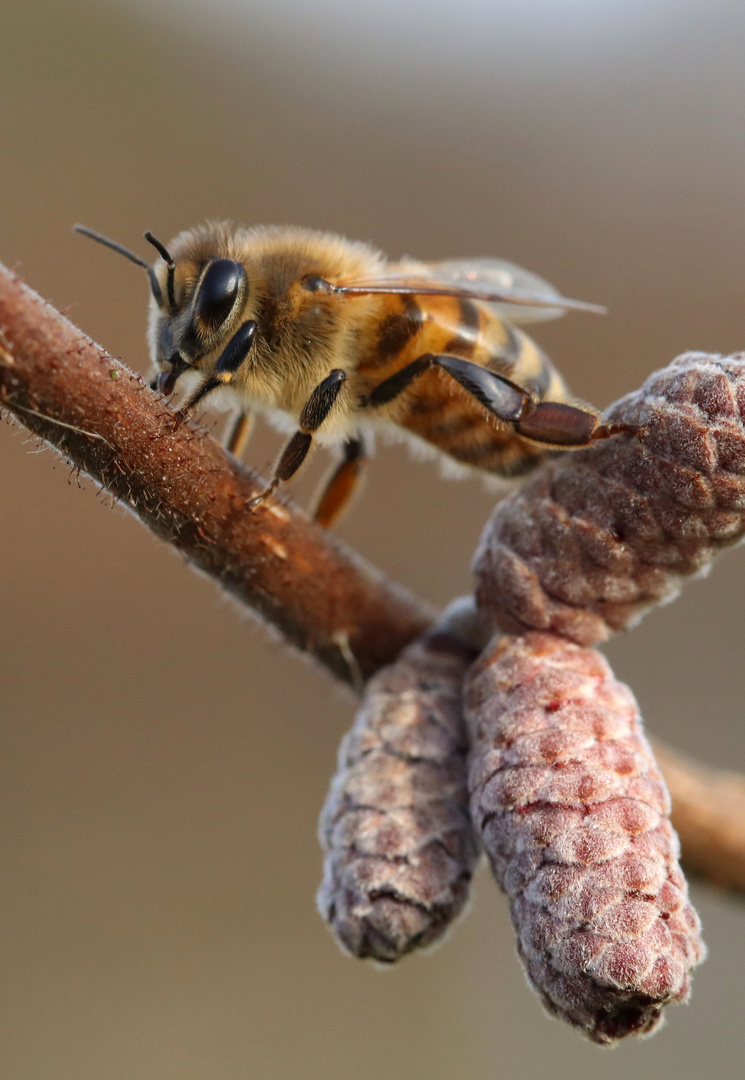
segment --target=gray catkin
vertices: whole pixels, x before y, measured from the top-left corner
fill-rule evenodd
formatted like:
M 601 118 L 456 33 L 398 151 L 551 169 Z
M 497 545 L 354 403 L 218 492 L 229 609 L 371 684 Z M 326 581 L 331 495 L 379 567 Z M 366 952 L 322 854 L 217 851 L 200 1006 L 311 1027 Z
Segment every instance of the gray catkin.
M 342 743 L 336 774 L 320 820 L 320 840 L 325 853 L 324 876 L 317 898 L 319 909 L 345 952 L 389 963 L 440 938 L 464 906 L 480 848 L 469 817 L 465 762 L 467 749 L 462 707 L 462 681 L 478 650 L 463 638 L 462 607 L 405 650 L 396 662 L 378 673 L 369 683 L 353 727 Z
M 610 1045 L 628 1034 L 648 1034 L 659 1025 L 664 1005 L 687 1000 L 691 970 L 704 957 L 698 918 L 688 899 L 686 882 L 678 863 L 678 840 L 669 820 L 669 795 L 641 726 L 637 705 L 629 689 L 615 679 L 605 659 L 595 649 L 583 649 L 555 635 L 535 632 L 522 637 L 506 636 L 486 650 L 469 674 L 466 686 L 466 713 L 472 741 L 469 774 L 472 815 L 498 882 L 509 897 L 519 951 L 529 979 L 548 1009 L 602 1045 Z
M 638 621 L 652 606 L 672 600 L 686 577 L 705 573 L 718 550 L 743 540 L 745 525 L 745 357 L 689 353 L 649 377 L 640 389 L 613 405 L 605 418 L 639 425 L 639 434 L 618 436 L 544 465 L 519 491 L 499 502 L 484 532 L 474 561 L 479 605 L 496 627 L 514 633 L 548 629 L 583 645 L 594 644 Z

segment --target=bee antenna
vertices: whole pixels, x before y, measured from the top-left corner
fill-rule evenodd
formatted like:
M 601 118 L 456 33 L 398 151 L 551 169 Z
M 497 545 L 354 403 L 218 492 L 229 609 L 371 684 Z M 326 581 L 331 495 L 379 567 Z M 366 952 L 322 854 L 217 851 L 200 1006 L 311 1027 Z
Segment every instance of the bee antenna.
M 163 307 L 163 299 L 161 290 L 153 269 L 152 265 L 119 243 L 88 227 L 81 224 L 75 224 L 72 229 L 80 234 L 85 236 L 122 255 L 135 264 L 147 270 L 153 295 L 159 306 Z
M 163 243 L 156 238 L 149 229 L 144 232 L 144 239 L 155 248 L 166 263 L 168 272 L 167 277 L 167 293 L 169 306 L 172 312 L 175 308 L 175 293 L 174 286 L 175 264 L 173 259 Z
M 74 224 L 73 230 L 115 251 L 124 256 L 135 264 L 147 269 L 150 269 L 150 264 L 122 245 L 115 241 L 88 227 L 81 224 Z

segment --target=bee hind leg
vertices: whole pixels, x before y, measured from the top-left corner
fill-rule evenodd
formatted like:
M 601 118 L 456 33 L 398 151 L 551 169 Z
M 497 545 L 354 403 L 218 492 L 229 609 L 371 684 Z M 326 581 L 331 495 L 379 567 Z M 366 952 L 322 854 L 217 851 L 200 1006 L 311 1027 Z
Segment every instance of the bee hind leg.
M 347 380 L 346 372 L 341 369 L 334 369 L 312 392 L 300 415 L 299 428 L 292 437 L 283 450 L 271 482 L 267 488 L 248 502 L 248 508 L 253 511 L 265 501 L 276 489 L 280 483 L 290 480 L 304 463 L 312 444 L 313 435 L 327 418 L 336 402 L 343 387 Z
M 421 374 L 435 366 L 445 371 L 484 407 L 502 422 L 510 424 L 518 434 L 529 440 L 559 448 L 576 449 L 619 433 L 636 434 L 639 428 L 623 423 L 605 424 L 590 408 L 557 402 L 537 402 L 530 393 L 504 376 L 464 359 L 443 354 L 424 354 L 378 385 L 369 395 L 366 405 L 373 407 L 387 404 L 400 394 Z
M 621 433 L 636 435 L 639 430 L 638 426 L 621 422 L 607 424 L 602 422 L 592 410 L 569 404 L 548 401 L 539 403 L 514 425 L 517 433 L 532 441 L 570 449 L 580 448 Z
M 387 404 L 401 394 L 414 380 L 433 367 L 438 367 L 447 373 L 488 410 L 504 422 L 515 423 L 524 413 L 531 400 L 527 392 L 506 378 L 476 364 L 453 356 L 441 354 L 424 354 L 413 361 L 375 387 L 369 395 L 366 404 L 370 408 Z
M 364 468 L 369 459 L 369 450 L 361 436 L 347 441 L 344 448 L 344 457 L 326 483 L 314 511 L 314 520 L 323 528 L 330 528 L 347 508 L 359 485 Z

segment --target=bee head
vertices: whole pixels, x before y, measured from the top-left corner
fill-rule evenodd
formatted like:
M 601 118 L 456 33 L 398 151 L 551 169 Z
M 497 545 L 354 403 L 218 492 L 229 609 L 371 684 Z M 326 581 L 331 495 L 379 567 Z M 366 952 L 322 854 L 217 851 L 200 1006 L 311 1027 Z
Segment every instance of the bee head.
M 249 279 L 244 265 L 232 257 L 226 234 L 220 229 L 183 233 L 167 248 L 146 232 L 146 239 L 156 247 L 161 257 L 160 263 L 153 268 L 155 286 L 151 283 L 152 293 L 149 332 L 149 340 L 152 359 L 159 373 L 152 384 L 166 393 L 171 393 L 179 377 L 188 370 L 209 371 L 211 358 L 218 353 L 238 326 L 249 295 Z
M 151 293 L 150 325 L 148 335 L 152 360 L 158 371 L 150 386 L 167 394 L 172 392 L 179 377 L 188 370 L 204 370 L 208 357 L 222 346 L 238 323 L 249 294 L 248 276 L 242 263 L 231 257 L 227 226 L 182 233 L 168 248 L 148 230 L 143 236 L 156 250 L 160 258 L 152 265 L 118 243 L 84 226 L 75 225 L 77 231 L 121 254 L 147 271 Z

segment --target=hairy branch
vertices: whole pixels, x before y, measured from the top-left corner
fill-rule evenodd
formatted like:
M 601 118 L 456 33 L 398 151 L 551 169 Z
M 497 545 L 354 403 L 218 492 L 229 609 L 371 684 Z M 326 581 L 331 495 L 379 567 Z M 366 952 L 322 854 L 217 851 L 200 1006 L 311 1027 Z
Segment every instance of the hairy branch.
M 175 430 L 172 415 L 162 398 L 149 392 L 142 379 L 104 351 L 0 265 L 0 408 L 13 413 L 22 424 L 59 450 L 72 464 L 98 481 L 154 531 L 274 627 L 290 643 L 354 688 L 387 663 L 431 624 L 434 612 L 332 537 L 315 527 L 298 509 L 273 500 L 250 514 L 245 505 L 266 486 L 258 477 L 227 454 L 213 439 L 189 424 Z M 719 884 L 745 893 L 745 777 L 685 763 L 670 751 L 656 747 L 675 805 L 673 821 L 679 831 L 688 868 Z
M 267 485 L 228 454 L 212 438 L 188 423 L 175 429 L 173 415 L 162 398 L 151 393 L 141 378 L 109 355 L 6 270 L 0 268 L 0 405 L 15 414 L 21 423 L 62 452 L 77 467 L 98 481 L 151 529 L 276 628 L 286 640 L 327 667 L 337 677 L 355 686 L 390 660 L 428 625 L 434 613 L 307 519 L 299 510 L 272 500 L 250 513 L 246 504 Z

